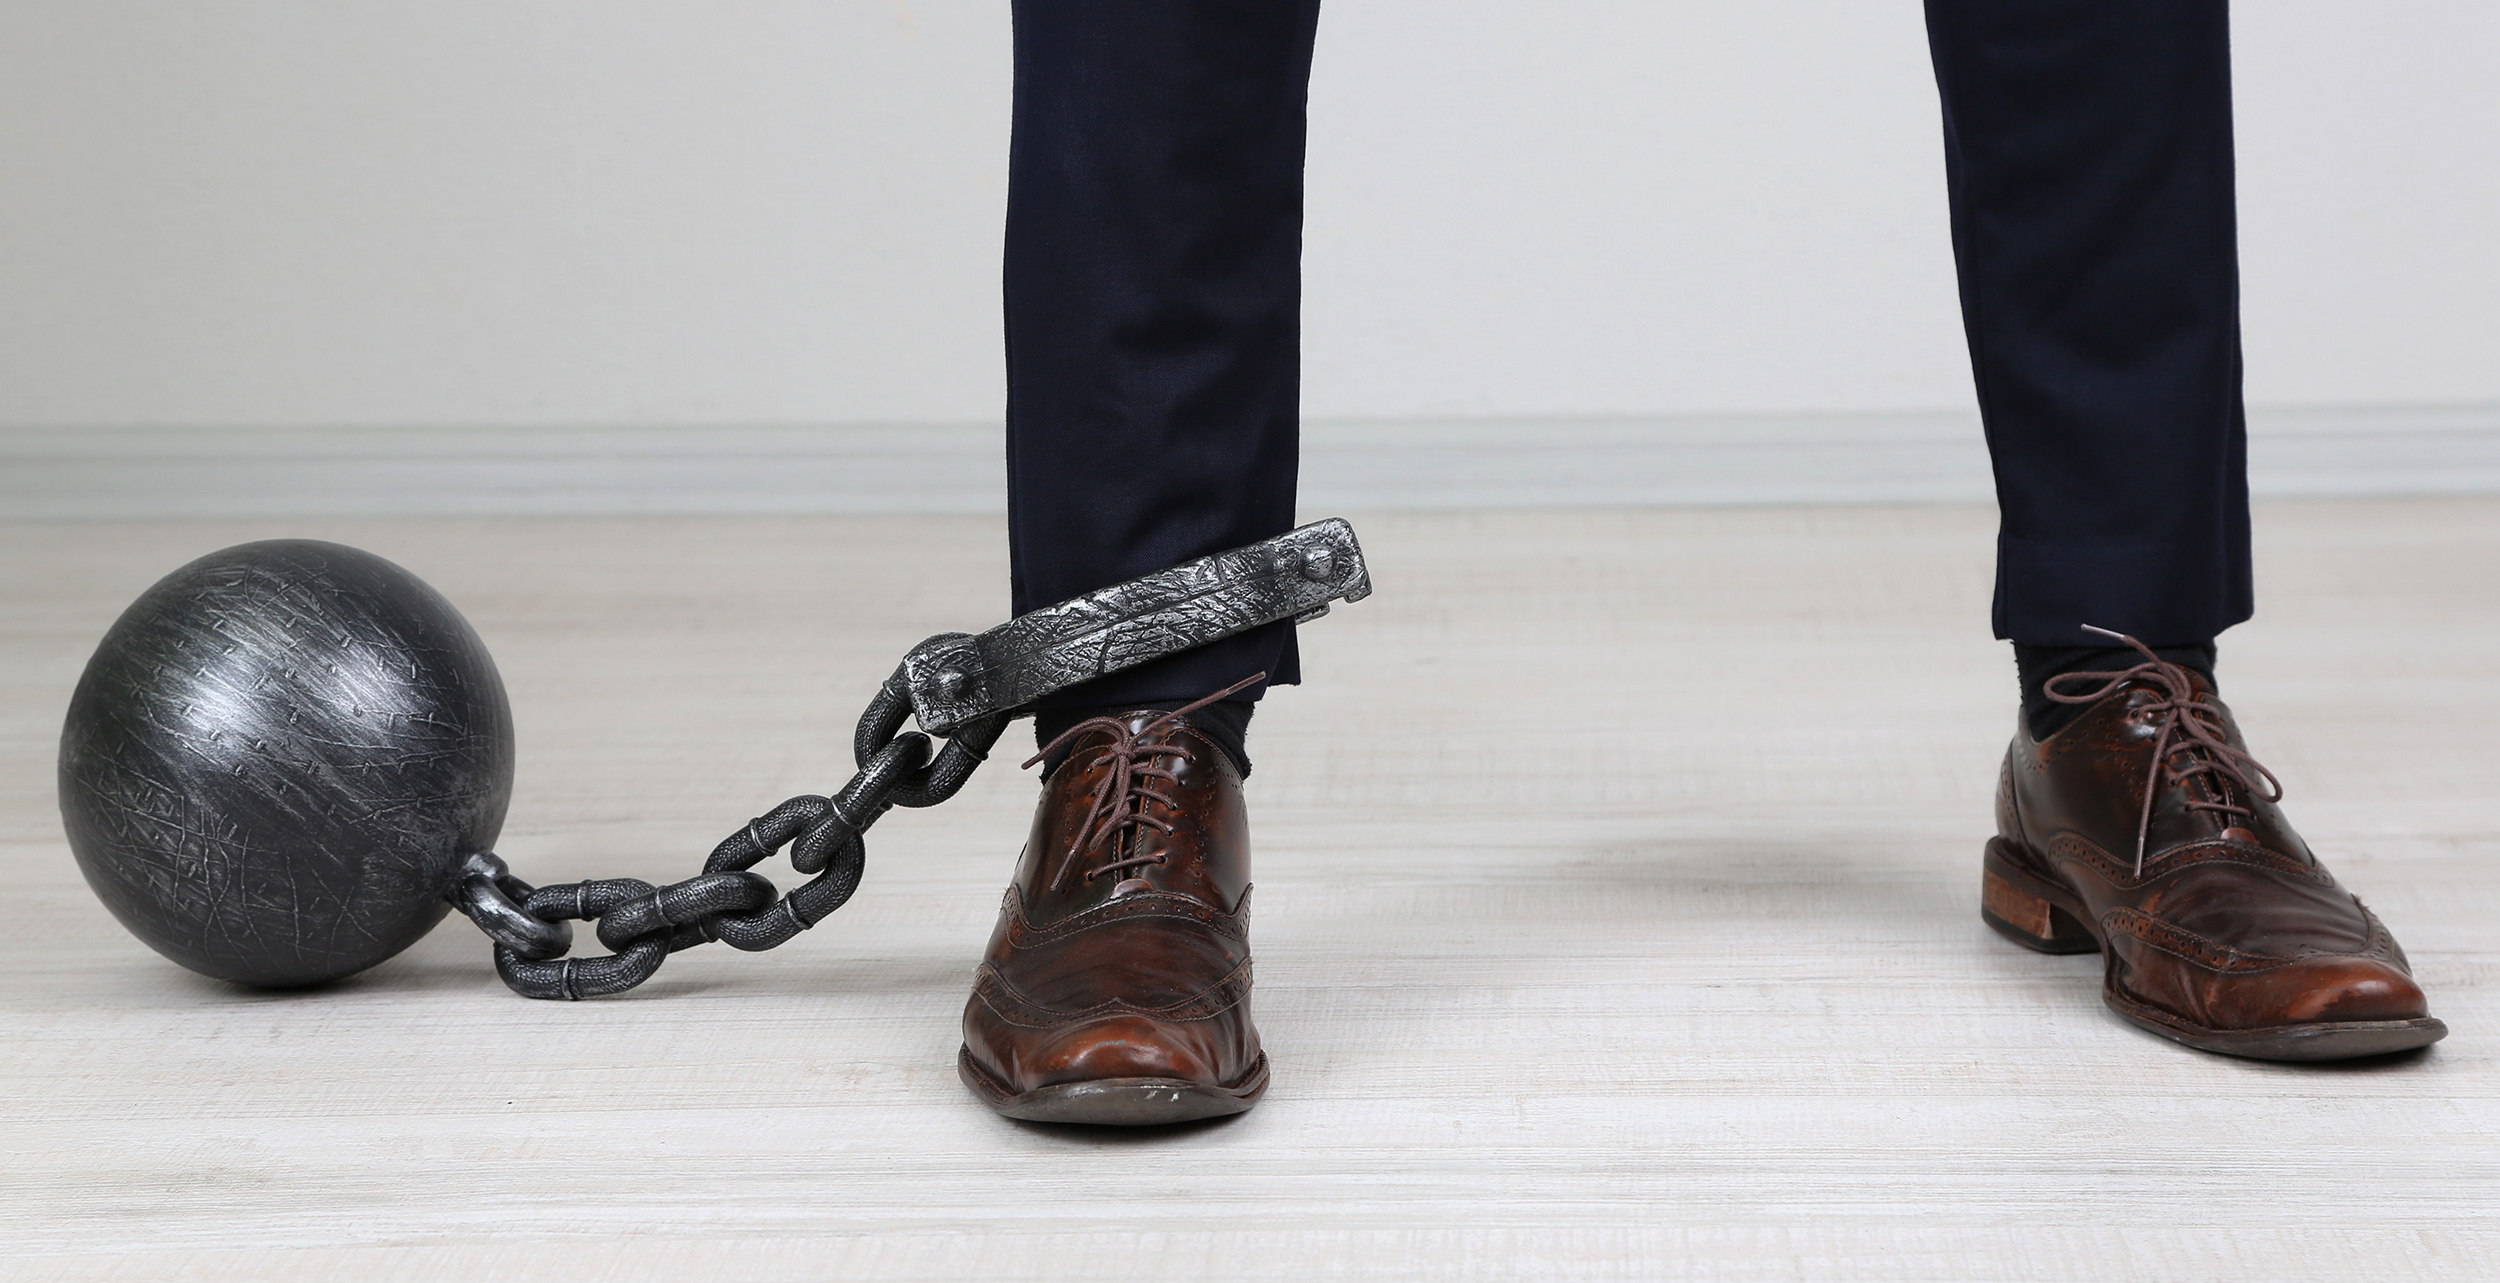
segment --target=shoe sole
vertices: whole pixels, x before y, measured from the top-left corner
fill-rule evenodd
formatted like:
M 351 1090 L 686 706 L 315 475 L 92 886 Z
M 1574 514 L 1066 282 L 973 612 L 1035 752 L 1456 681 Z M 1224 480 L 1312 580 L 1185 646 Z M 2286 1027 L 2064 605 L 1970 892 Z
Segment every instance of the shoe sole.
M 959 1051 L 958 1070 L 963 1083 L 982 1103 L 1001 1115 L 1026 1121 L 1107 1126 L 1150 1126 L 1194 1121 L 1246 1112 L 1261 1098 L 1269 1082 L 1268 1063 L 1264 1053 L 1237 1082 L 1220 1086 L 1177 1079 L 1144 1077 L 1116 1078 L 1057 1084 L 1017 1093 L 978 1064 L 966 1048 Z
M 2290 1062 L 2335 1061 L 2420 1049 L 2447 1036 L 2445 1023 L 2431 1016 L 2401 1021 L 2318 1022 L 2246 1029 L 2217 1029 L 2198 1025 L 2117 992 L 2104 982 L 2102 997 L 2116 1015 L 2141 1028 L 2197 1049 L 2244 1058 Z M 2055 954 L 2102 953 L 2105 940 L 2075 892 L 2025 870 L 2009 855 L 2010 846 L 2002 837 L 1990 839 L 1983 862 L 1982 918 L 1999 935 L 2036 952 Z

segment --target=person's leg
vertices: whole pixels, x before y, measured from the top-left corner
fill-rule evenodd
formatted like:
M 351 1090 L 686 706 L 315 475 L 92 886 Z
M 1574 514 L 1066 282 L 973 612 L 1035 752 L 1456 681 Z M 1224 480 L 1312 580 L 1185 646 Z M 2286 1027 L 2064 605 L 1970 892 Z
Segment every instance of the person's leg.
M 2247 753 L 2215 693 L 2213 638 L 2251 613 L 2244 423 L 2241 396 L 2226 0 L 1926 0 L 1931 45 L 1943 103 L 1952 225 L 1965 323 L 2002 509 L 1994 629 L 2016 645 L 2026 711 L 2008 754 L 1983 875 L 1983 915 L 2003 935 L 2045 952 L 2105 952 L 2104 1000 L 2126 1019 L 2193 1046 L 2268 1059 L 2333 1059 L 2421 1046 L 2443 1035 L 2387 930 L 2324 871 L 2275 805 L 2280 787 Z
M 1008 401 L 1007 429 L 1013 609 L 1019 613 L 1291 528 L 1298 452 L 1300 256 L 1306 97 L 1317 0 L 1032 0 L 1015 5 L 1015 84 L 1005 264 Z M 1260 671 L 1275 685 L 1299 680 L 1292 625 L 1279 624 L 1078 687 L 1043 702 L 1048 710 L 1089 710 L 1193 699 Z
M 1944 117 L 1951 222 L 1966 330 L 2002 511 L 1994 621 L 1996 635 L 2029 647 L 2087 645 L 2077 625 L 2090 622 L 2165 646 L 2201 645 L 2251 614 L 2227 24 L 2224 0 L 1928 0 L 1929 30 Z
M 1282 532 L 1292 525 L 1297 447 L 1299 262 L 1305 100 L 1317 0 L 1019 0 L 1005 282 L 1009 385 L 1008 455 L 1014 606 L 1018 612 Z M 1043 702 L 1036 725 L 1048 751 L 1042 800 L 965 1013 L 960 1076 L 982 1102 L 1011 1117 L 1060 1122 L 1158 1124 L 1245 1110 L 1266 1090 L 1268 1069 L 1250 1013 L 1249 852 L 1241 789 L 1247 712 L 1264 685 L 1298 680 L 1291 625 L 1277 625 L 1095 681 Z

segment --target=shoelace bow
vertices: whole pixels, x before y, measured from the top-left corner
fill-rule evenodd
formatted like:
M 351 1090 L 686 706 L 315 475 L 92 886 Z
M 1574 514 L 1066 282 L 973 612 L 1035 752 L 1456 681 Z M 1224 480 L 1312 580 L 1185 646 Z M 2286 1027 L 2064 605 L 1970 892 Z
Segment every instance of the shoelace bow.
M 1096 853 L 1121 831 L 1149 825 L 1168 835 L 1178 827 L 1171 821 L 1146 810 L 1144 803 L 1150 800 L 1176 811 L 1179 800 L 1153 783 L 1178 784 L 1177 772 L 1158 763 L 1163 756 L 1191 759 L 1195 754 L 1181 743 L 1146 743 L 1183 717 L 1266 679 L 1264 670 L 1183 707 L 1162 714 L 1132 729 L 1126 721 L 1108 716 L 1087 719 L 1068 728 L 1021 765 L 1026 769 L 1044 760 L 1061 745 L 1091 731 L 1105 731 L 1112 737 L 1078 770 L 1092 769 L 1108 761 L 1112 767 L 1093 790 L 1090 808 L 1074 843 L 1078 854 Z M 1123 867 L 1168 863 L 1168 857 L 1160 854 L 1116 858 L 1085 871 L 1086 882 Z M 1053 891 L 1060 890 L 1076 859 L 1062 865 L 1050 884 Z
M 2133 636 L 2086 625 L 2084 630 L 2118 640 L 2142 654 L 2146 661 L 2121 671 L 2065 673 L 2044 682 L 2044 694 L 2056 703 L 2090 704 L 2128 683 L 2143 681 L 2161 687 L 2168 698 L 2139 706 L 2142 711 L 2157 716 L 2157 733 L 2145 782 L 2135 861 L 2135 876 L 2142 874 L 2156 789 L 2165 781 L 2175 787 L 2199 775 L 2218 775 L 2269 804 L 2282 798 L 2281 782 L 2249 754 L 2226 741 L 2220 706 L 2208 697 L 2199 697 L 2186 667 L 2163 659 Z M 2253 815 L 2251 808 L 2231 803 L 2227 800 L 2210 801 L 2192 797 L 2184 805 L 2191 811 L 2222 812 L 2244 817 Z M 2056 689 L 2062 682 L 2099 680 L 2090 690 L 2069 694 Z

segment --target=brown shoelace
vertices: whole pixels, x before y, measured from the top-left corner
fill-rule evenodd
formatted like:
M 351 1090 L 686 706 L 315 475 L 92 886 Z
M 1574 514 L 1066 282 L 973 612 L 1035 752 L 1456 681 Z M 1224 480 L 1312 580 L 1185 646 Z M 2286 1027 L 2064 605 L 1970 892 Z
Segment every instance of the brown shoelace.
M 2086 631 L 2118 640 L 2142 654 L 2147 661 L 2119 671 L 2066 673 L 2047 680 L 2042 689 L 2049 699 L 2064 704 L 2090 704 L 2128 683 L 2140 681 L 2160 687 L 2168 698 L 2140 706 L 2143 712 L 2157 716 L 2157 734 L 2146 779 L 2135 860 L 2135 875 L 2142 874 L 2156 789 L 2165 781 L 2176 787 L 2199 775 L 2219 776 L 2269 804 L 2281 800 L 2283 787 L 2268 769 L 2226 739 L 2220 706 L 2213 699 L 2197 695 L 2188 668 L 2162 659 L 2141 641 L 2125 634 L 2086 625 Z M 2251 808 L 2231 803 L 2225 791 L 2221 801 L 2192 798 L 2184 804 L 2191 811 L 2221 812 L 2243 817 L 2253 815 Z M 2061 693 L 2057 688 L 2063 682 L 2096 680 L 2101 684 L 2074 694 Z
M 1158 763 L 1163 756 L 1194 757 L 1190 749 L 1178 743 L 1144 743 L 1183 717 L 1266 679 L 1264 670 L 1176 710 L 1163 713 L 1132 730 L 1126 721 L 1108 716 L 1091 718 L 1068 728 L 1021 765 L 1026 769 L 1044 760 L 1061 745 L 1089 731 L 1106 731 L 1111 737 L 1081 769 L 1091 769 L 1108 761 L 1112 769 L 1093 790 L 1091 806 L 1074 843 L 1079 854 L 1099 851 L 1119 832 L 1149 825 L 1169 835 L 1177 825 L 1146 810 L 1144 803 L 1150 800 L 1176 811 L 1179 801 L 1154 783 L 1177 784 L 1177 772 Z M 1099 864 L 1084 873 L 1086 882 L 1124 867 L 1168 862 L 1165 855 L 1131 855 Z M 1072 859 L 1052 878 L 1051 890 L 1061 889 L 1068 870 L 1078 862 Z

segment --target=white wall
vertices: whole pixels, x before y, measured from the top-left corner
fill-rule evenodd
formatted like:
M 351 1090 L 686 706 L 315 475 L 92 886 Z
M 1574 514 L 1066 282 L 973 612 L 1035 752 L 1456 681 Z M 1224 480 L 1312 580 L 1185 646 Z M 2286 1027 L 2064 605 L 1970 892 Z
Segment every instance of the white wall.
M 1007 6 L 999 0 L 12 0 L 0 8 L 0 424 L 643 424 L 981 420 L 998 413 L 997 260 L 1007 105 Z M 1613 0 L 1336 0 L 1324 14 L 1313 107 L 1307 410 L 1315 418 L 1948 408 L 1968 403 L 1942 216 L 1941 163 L 1918 9 L 1910 0 L 1761 0 L 1744 6 Z M 2237 15 L 2251 399 L 2282 404 L 2500 402 L 2500 76 L 2500 9 L 2470 0 L 2370 6 L 2275 0 Z

